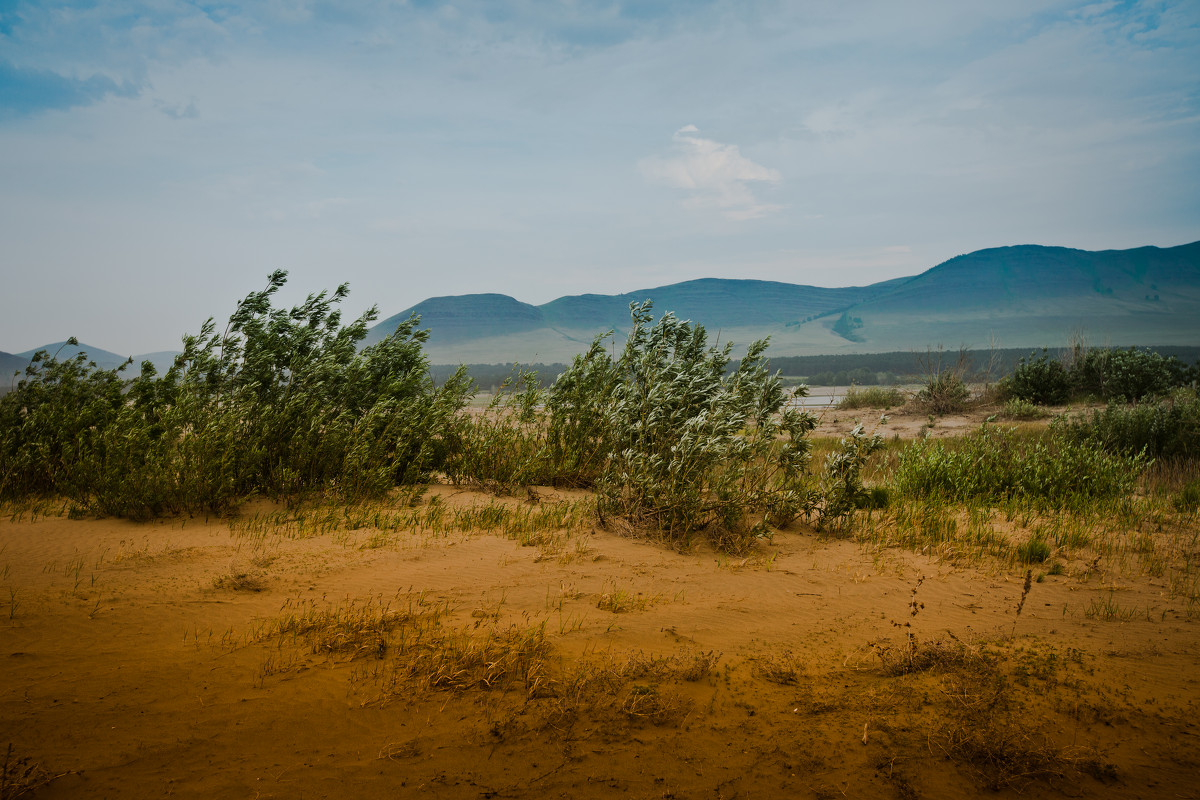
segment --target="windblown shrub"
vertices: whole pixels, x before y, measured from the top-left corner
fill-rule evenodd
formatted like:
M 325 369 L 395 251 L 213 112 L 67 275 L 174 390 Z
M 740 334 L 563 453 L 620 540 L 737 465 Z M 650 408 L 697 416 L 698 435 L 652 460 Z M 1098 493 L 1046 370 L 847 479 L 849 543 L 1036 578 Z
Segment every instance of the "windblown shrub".
M 15 389 L 0 398 L 0 498 L 40 495 L 88 484 L 88 471 L 81 456 L 89 450 L 98 433 L 107 429 L 120 414 L 125 403 L 121 373 L 127 364 L 115 370 L 101 370 L 82 353 L 61 362 L 43 350 L 34 355 Z M 66 343 L 77 345 L 73 337 Z
M 140 517 L 173 511 L 223 510 L 257 491 L 276 496 L 322 491 L 349 498 L 377 495 L 400 483 L 415 481 L 442 465 L 470 385 L 461 371 L 439 388 L 434 388 L 421 347 L 427 336 L 411 318 L 381 342 L 357 351 L 376 310 L 343 327 L 337 306 L 349 293 L 343 284 L 329 298 L 323 291 L 290 310 L 271 308 L 271 296 L 286 282 L 286 272 L 275 271 L 264 290 L 250 294 L 239 305 L 220 335 L 210 319 L 198 335 L 184 336 L 184 350 L 162 377 L 148 363 L 126 387 L 114 373 L 51 361 L 31 371 L 14 392 L 0 399 L 4 436 L 0 457 L 0 496 L 56 492 L 100 513 Z
M 602 337 L 552 386 L 547 404 L 555 465 L 575 475 L 596 475 L 600 514 L 622 517 L 639 528 L 655 530 L 674 543 L 685 544 L 701 529 L 720 547 L 730 550 L 743 549 L 770 524 L 780 525 L 813 508 L 816 497 L 807 473 L 810 451 L 806 436 L 817 422 L 810 414 L 785 407 L 789 398 L 778 376 L 769 373 L 765 356 L 766 340 L 753 343 L 735 371 L 726 375 L 732 346 L 709 347 L 705 330 L 667 313 L 651 326 L 651 303 L 631 304 L 632 326 L 624 351 L 615 359 L 604 349 Z
M 1068 505 L 1081 499 L 1120 497 L 1132 491 L 1147 460 L 1143 454 L 1130 456 L 1108 452 L 1091 444 L 1055 433 L 1039 439 L 1019 438 L 1013 431 L 985 425 L 973 434 L 956 440 L 917 440 L 901 451 L 894 477 L 897 492 L 912 497 L 933 497 L 956 501 L 979 499 L 989 502 L 998 502 L 1011 498 L 1023 498 L 1040 505 Z
M 556 473 L 550 461 L 545 404 L 546 391 L 542 388 L 537 373 L 516 369 L 513 375 L 506 379 L 489 405 L 481 413 L 464 415 L 456 429 L 456 439 L 443 470 L 453 482 L 479 485 L 501 492 L 508 492 L 514 487 L 535 484 L 572 484 Z

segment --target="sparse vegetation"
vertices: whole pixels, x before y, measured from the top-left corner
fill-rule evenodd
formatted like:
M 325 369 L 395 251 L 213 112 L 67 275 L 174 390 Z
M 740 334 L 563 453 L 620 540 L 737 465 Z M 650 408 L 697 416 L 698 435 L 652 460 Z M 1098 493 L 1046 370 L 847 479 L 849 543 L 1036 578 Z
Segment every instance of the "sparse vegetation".
M 848 392 L 837 405 L 838 410 L 852 410 L 862 408 L 882 409 L 886 410 L 903 405 L 907 399 L 906 393 L 896 387 L 887 387 L 869 386 L 865 388 L 857 386 L 851 386 Z
M 943 351 L 939 349 L 927 352 L 920 361 L 924 374 L 923 384 L 916 396 L 917 402 L 934 415 L 942 415 L 962 410 L 970 398 L 970 392 L 964 380 L 969 370 L 970 362 L 969 356 L 965 350 L 960 350 L 956 360 L 953 364 L 947 362 Z

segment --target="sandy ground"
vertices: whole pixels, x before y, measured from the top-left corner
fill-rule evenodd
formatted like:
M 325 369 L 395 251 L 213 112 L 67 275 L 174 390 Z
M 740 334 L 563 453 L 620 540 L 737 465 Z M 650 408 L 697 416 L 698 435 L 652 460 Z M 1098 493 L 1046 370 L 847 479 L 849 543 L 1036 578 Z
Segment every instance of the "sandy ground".
M 1200 639 L 1194 615 L 1152 571 L 1114 571 L 1077 559 L 1024 591 L 1024 571 L 981 560 L 939 558 L 827 537 L 800 523 L 742 559 L 699 547 L 684 553 L 584 522 L 533 537 L 516 530 L 462 530 L 449 523 L 389 524 L 388 508 L 367 522 L 334 515 L 317 524 L 263 502 L 234 520 L 174 519 L 145 524 L 15 512 L 0 519 L 0 749 L 10 746 L 4 800 L 28 784 L 37 798 L 677 797 L 686 798 L 1039 796 L 1200 797 Z M 451 512 L 490 506 L 516 520 L 584 496 L 540 489 L 540 505 L 440 486 L 423 499 Z

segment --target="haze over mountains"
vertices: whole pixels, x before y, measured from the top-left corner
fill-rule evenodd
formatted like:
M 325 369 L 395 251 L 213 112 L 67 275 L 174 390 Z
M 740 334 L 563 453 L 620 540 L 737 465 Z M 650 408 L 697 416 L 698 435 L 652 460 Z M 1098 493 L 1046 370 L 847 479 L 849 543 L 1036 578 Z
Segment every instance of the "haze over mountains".
M 827 288 L 754 280 L 703 279 L 615 295 L 577 294 L 534 306 L 502 294 L 479 294 L 430 298 L 379 323 L 369 332 L 367 343 L 379 340 L 415 312 L 431 335 L 425 350 L 433 364 L 564 362 L 586 349 L 595 336 L 611 329 L 618 347 L 629 327 L 629 303 L 652 299 L 656 317 L 667 310 L 706 326 L 712 339 L 741 346 L 770 335 L 772 356 L 886 352 L 937 347 L 1057 347 L 1080 334 L 1093 345 L 1200 345 L 1200 242 L 1175 247 L 1096 252 L 1031 245 L 987 249 L 956 257 L 916 276 L 861 287 Z M 17 354 L 0 353 L 0 375 L 23 369 L 34 351 Z M 126 360 L 121 356 L 84 343 L 81 347 L 100 365 L 111 369 Z M 175 354 L 165 352 L 135 355 L 135 363 L 147 358 L 164 370 Z M 77 349 L 65 345 L 59 357 L 73 356 Z M 38 347 L 56 353 L 62 342 Z
M 1169 248 L 1145 247 L 1128 250 L 1096 252 L 1031 245 L 986 249 L 951 259 L 917 276 L 857 287 L 835 289 L 753 280 L 704 279 L 616 295 L 567 296 L 536 307 L 504 295 L 484 294 L 431 298 L 380 322 L 367 338 L 375 342 L 415 312 L 431 333 L 426 350 L 434 363 L 560 362 L 587 348 L 594 336 L 612 328 L 618 347 L 629 327 L 629 302 L 653 299 L 656 315 L 668 311 L 706 326 L 711 336 L 742 345 L 770 335 L 773 356 L 924 350 L 930 346 L 1011 347 L 1061 346 L 1079 334 L 1095 345 L 1200 345 L 1200 242 Z

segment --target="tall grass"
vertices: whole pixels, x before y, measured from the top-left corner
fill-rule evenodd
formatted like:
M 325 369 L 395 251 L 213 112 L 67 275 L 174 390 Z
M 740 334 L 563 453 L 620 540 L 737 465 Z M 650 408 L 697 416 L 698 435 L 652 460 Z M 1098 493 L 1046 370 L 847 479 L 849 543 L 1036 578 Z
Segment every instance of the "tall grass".
M 1089 499 L 1123 497 L 1134 489 L 1148 459 L 1142 454 L 1132 456 L 1111 453 L 1087 443 L 1054 434 L 1044 437 L 1019 437 L 1013 430 L 985 425 L 974 433 L 957 440 L 918 440 L 901 451 L 893 478 L 898 492 L 909 497 L 938 497 L 952 501 L 982 500 L 997 503 L 1013 498 L 1022 499 L 1043 507 L 1068 507 Z

